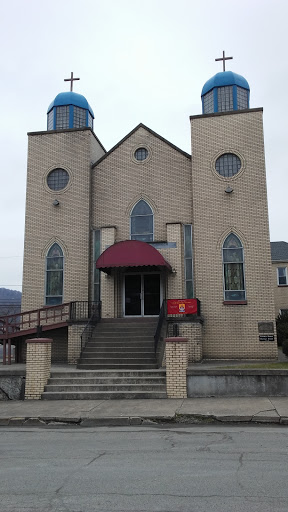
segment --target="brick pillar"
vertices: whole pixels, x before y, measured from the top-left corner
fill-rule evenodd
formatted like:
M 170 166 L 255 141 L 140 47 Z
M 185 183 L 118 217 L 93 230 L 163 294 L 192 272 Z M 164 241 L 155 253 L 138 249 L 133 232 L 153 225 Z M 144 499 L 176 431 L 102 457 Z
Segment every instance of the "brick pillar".
M 188 364 L 187 338 L 179 337 L 171 337 L 165 339 L 166 345 L 166 382 L 167 398 L 187 398 L 187 377 L 186 373 Z
M 26 374 L 25 395 L 25 399 L 41 399 L 41 395 L 50 376 L 51 364 L 51 349 L 52 339 L 45 338 L 26 339 L 27 348 L 26 357 Z

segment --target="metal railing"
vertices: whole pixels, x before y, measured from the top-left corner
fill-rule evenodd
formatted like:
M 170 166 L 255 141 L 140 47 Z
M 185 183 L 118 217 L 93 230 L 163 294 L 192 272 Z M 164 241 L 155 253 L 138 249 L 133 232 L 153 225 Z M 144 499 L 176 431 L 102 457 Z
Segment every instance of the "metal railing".
M 158 321 L 154 337 L 154 346 L 155 354 L 157 354 L 157 351 L 163 325 L 164 321 L 166 320 L 167 314 L 167 304 L 166 300 L 163 300 L 162 305 L 160 309 Z
M 89 319 L 93 316 L 100 316 L 101 312 L 101 301 L 72 301 L 70 309 L 70 321 L 75 322 L 81 321 L 85 321 Z
M 91 338 L 93 331 L 97 323 L 100 321 L 101 317 L 101 301 L 93 303 L 94 305 L 93 309 L 91 311 L 91 316 L 83 331 L 81 335 L 81 354 L 90 338 Z

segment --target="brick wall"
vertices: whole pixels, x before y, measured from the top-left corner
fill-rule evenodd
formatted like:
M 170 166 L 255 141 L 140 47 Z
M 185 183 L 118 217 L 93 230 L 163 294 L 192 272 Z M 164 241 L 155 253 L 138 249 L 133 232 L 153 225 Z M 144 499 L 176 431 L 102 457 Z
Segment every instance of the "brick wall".
M 168 326 L 168 336 L 173 338 L 173 324 L 176 323 L 178 325 L 179 333 L 179 337 L 187 338 L 187 350 L 188 362 L 191 363 L 200 362 L 202 359 L 202 346 L 203 342 L 202 337 L 202 331 L 203 327 L 200 322 L 192 322 L 188 320 L 179 319 L 175 318 L 175 322 L 174 321 L 169 321 Z

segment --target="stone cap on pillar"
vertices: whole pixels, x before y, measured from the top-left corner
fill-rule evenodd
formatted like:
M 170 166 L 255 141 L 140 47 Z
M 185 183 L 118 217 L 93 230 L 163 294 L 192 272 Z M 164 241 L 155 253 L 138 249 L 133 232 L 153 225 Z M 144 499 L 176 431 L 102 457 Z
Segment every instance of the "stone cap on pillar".
M 52 339 L 48 338 L 30 338 L 32 339 L 28 339 L 24 342 L 27 343 L 52 343 L 53 341 Z
M 169 337 L 164 339 L 166 343 L 169 342 L 180 343 L 180 342 L 184 343 L 188 342 L 188 338 L 184 337 Z

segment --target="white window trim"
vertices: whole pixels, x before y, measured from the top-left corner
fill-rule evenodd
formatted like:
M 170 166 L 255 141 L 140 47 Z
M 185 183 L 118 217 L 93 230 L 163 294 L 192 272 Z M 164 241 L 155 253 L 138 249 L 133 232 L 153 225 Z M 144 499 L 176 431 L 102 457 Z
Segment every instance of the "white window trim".
M 287 286 L 288 282 L 287 275 L 287 267 L 281 266 L 282 267 L 277 267 L 277 282 L 278 286 Z M 285 277 L 283 276 L 279 276 L 279 269 L 283 269 L 284 268 L 285 270 L 285 276 L 286 280 L 285 284 L 281 283 L 280 285 L 279 281 L 279 277 Z

